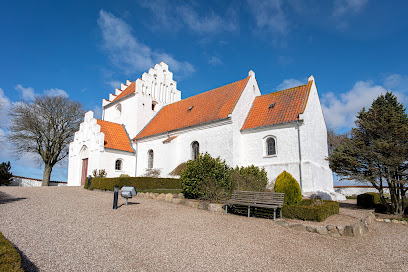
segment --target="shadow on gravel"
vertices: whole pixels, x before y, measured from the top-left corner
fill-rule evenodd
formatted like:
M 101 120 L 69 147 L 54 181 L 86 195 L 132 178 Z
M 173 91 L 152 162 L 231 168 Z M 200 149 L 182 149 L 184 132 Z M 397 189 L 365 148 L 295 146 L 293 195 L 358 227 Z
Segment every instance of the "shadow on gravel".
M 345 203 L 339 202 L 339 206 L 340 208 L 355 209 L 359 209 L 359 208 L 356 204 L 350 203 Z
M 128 206 L 131 205 L 137 205 L 141 203 L 136 202 L 128 202 Z M 119 208 L 123 206 L 126 206 L 126 204 L 122 204 L 117 207 Z
M 3 192 L 0 192 L 0 204 L 6 204 L 12 202 L 18 201 L 26 199 L 27 198 L 17 198 L 13 197 L 10 195 Z
M 30 261 L 28 257 L 15 245 L 13 243 L 13 247 L 14 246 L 21 257 L 21 261 L 23 270 L 26 272 L 36 272 L 40 271 L 36 265 Z

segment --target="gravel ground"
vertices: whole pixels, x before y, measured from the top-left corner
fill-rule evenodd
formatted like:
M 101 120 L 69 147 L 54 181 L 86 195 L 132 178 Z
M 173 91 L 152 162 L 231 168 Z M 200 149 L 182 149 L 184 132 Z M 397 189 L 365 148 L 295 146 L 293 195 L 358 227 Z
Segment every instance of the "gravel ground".
M 225 214 L 216 214 L 166 202 L 141 198 L 131 198 L 131 205 L 112 210 L 112 193 L 89 191 L 76 187 L 48 187 L 42 188 L 0 187 L 0 230 L 26 257 L 25 266 L 42 271 L 408 271 L 408 227 L 404 225 L 375 222 L 371 225 L 371 231 L 360 238 L 336 238 L 298 231 L 278 226 L 272 220 Z M 119 198 L 119 205 L 124 204 L 126 200 Z

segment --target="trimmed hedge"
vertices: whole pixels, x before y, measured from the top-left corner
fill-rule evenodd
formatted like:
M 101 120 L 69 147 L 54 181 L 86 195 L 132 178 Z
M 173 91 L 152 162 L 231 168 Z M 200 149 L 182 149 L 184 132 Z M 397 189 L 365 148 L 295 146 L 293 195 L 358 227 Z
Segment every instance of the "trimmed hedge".
M 21 257 L 10 241 L 9 241 L 5 238 L 1 232 L 0 233 L 0 271 L 24 272 L 24 271 L 21 266 Z
M 87 189 L 94 190 L 92 189 L 108 190 L 113 191 L 115 185 L 118 185 L 120 188 L 124 186 L 134 186 L 136 190 L 155 189 L 181 189 L 181 184 L 179 179 L 169 178 L 164 178 L 142 177 L 118 177 L 116 178 L 92 178 L 90 187 Z
M 308 200 L 303 200 L 300 205 L 284 205 L 282 209 L 283 217 L 294 219 L 297 219 L 309 221 L 315 221 L 322 222 L 328 217 L 335 214 L 339 214 L 339 203 L 334 201 Z
M 357 206 L 364 208 L 370 209 L 373 208 L 377 205 L 381 204 L 380 195 L 379 193 L 370 192 L 368 193 L 361 194 L 357 196 Z
M 290 205 L 299 205 L 302 201 L 302 196 L 300 186 L 296 179 L 289 173 L 285 171 L 283 171 L 276 179 L 274 186 L 274 190 L 275 192 L 284 193 L 284 203 Z

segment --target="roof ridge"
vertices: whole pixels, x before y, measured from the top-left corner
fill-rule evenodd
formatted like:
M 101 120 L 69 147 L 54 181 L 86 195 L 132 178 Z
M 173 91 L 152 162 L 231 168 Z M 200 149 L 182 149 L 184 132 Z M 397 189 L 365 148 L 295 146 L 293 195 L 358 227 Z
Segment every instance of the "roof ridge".
M 309 84 L 309 82 L 306 84 L 300 85 L 286 89 L 281 90 L 274 92 L 268 93 L 263 95 L 257 96 L 260 97 L 270 95 L 280 93 L 282 92 L 291 90 L 297 88 L 303 87 Z
M 229 85 L 231 85 L 239 82 L 249 78 L 251 76 L 248 76 L 244 78 L 227 84 L 214 88 L 192 96 L 185 98 L 179 101 L 185 100 L 184 101 L 189 99 L 192 98 L 197 97 L 201 95 L 203 95 L 209 92 L 214 91 L 217 89 L 228 86 Z M 177 102 L 171 103 L 173 104 L 179 102 L 178 100 Z M 172 104 L 167 104 L 169 105 L 165 105 L 168 106 Z

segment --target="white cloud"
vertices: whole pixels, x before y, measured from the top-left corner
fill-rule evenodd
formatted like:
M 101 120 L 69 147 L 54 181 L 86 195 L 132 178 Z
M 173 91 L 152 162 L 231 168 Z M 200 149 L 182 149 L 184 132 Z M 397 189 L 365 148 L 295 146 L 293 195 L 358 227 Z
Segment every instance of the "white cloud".
M 121 85 L 122 82 L 113 80 L 106 82 L 108 85 L 115 89 L 117 88 L 120 89 Z
M 338 129 L 345 128 L 349 128 L 353 126 L 358 112 L 360 112 L 364 106 L 367 110 L 378 96 L 387 92 L 386 88 L 380 85 L 376 85 L 371 81 L 360 81 L 355 84 L 353 88 L 347 92 L 337 95 L 331 92 L 322 96 L 322 105 L 328 127 Z M 405 101 L 405 95 L 396 91 L 395 94 L 400 102 Z
M 337 29 L 342 30 L 346 29 L 349 25 L 348 20 L 350 16 L 354 16 L 359 13 L 361 12 L 368 2 L 368 0 L 336 0 L 334 3 L 333 14 L 332 14 L 337 23 Z
M 283 82 L 279 84 L 276 88 L 277 91 L 282 90 L 288 89 L 294 87 L 295 87 L 306 84 L 304 83 L 299 80 L 291 78 L 292 79 L 287 79 L 283 80 Z
M 92 110 L 94 113 L 94 118 L 101 119 L 102 119 L 102 107 L 100 106 L 94 106 L 93 110 Z
M 368 1 L 369 0 L 336 0 L 334 3 L 333 16 L 337 17 L 351 14 L 355 14 L 361 11 L 366 5 Z
M 216 57 L 217 56 L 212 56 L 208 61 L 208 63 L 214 66 L 220 65 L 223 64 L 220 58 Z
M 0 88 L 0 117 L 1 115 L 0 122 L 0 128 L 4 128 L 4 127 L 8 126 L 9 118 L 8 112 L 11 106 L 11 102 L 4 92 L 3 89 Z M 5 133 L 4 131 L 0 129 L 2 137 L 6 134 Z
M 168 54 L 155 51 L 146 45 L 139 42 L 133 33 L 131 26 L 121 19 L 108 12 L 101 10 L 97 23 L 102 33 L 103 39 L 103 46 L 109 53 L 109 57 L 113 64 L 120 68 L 127 74 L 133 74 L 137 72 L 145 71 L 161 61 L 167 61 L 171 70 L 178 73 L 182 76 L 188 76 L 194 71 L 194 67 L 189 63 L 176 60 L 176 59 Z
M 56 88 L 50 88 L 52 89 L 44 90 L 44 95 L 51 96 L 62 96 L 69 97 L 69 96 L 64 90 Z
M 150 1 L 140 1 L 142 7 L 150 9 L 154 16 L 155 22 L 152 27 L 155 29 L 168 29 L 173 32 L 181 29 L 185 32 L 186 28 L 199 35 L 207 35 L 216 34 L 222 32 L 234 31 L 238 29 L 238 22 L 237 10 L 233 4 L 228 8 L 226 10 L 224 14 L 220 15 L 207 8 L 201 8 L 197 2 L 186 4 L 186 0 L 182 5 L 175 6 L 174 2 L 166 0 Z
M 192 31 L 202 34 L 212 34 L 220 32 L 229 31 L 233 31 L 237 29 L 237 24 L 235 19 L 235 11 L 231 9 L 227 9 L 227 14 L 231 16 L 220 16 L 211 11 L 207 15 L 201 16 L 196 11 L 192 6 L 185 5 L 177 8 L 178 14 L 188 28 L 189 27 Z
M 408 92 L 408 75 L 395 74 L 391 74 L 393 75 L 387 76 L 384 80 L 384 86 L 389 90 L 396 90 L 406 92 Z
M 21 84 L 19 84 L 15 86 L 15 88 L 18 92 L 19 91 L 21 98 L 26 101 L 31 101 L 35 99 L 36 94 L 33 88 L 31 87 L 24 88 Z
M 282 9 L 281 0 L 247 0 L 250 10 L 255 20 L 258 29 L 265 29 L 271 32 L 281 34 L 287 34 L 289 30 L 289 23 Z

